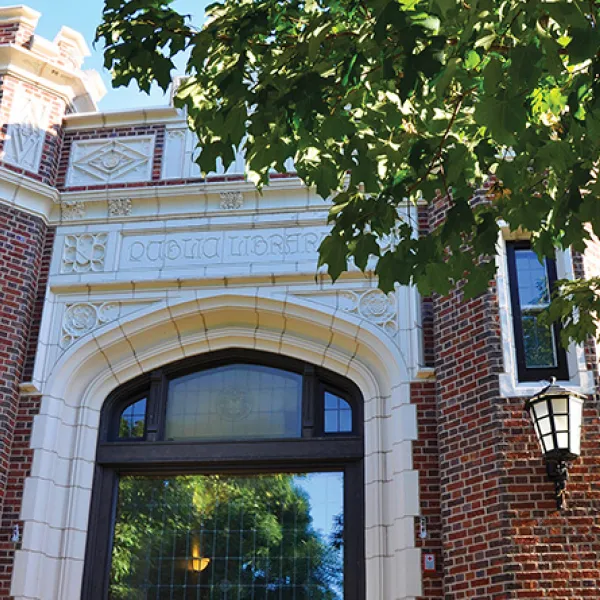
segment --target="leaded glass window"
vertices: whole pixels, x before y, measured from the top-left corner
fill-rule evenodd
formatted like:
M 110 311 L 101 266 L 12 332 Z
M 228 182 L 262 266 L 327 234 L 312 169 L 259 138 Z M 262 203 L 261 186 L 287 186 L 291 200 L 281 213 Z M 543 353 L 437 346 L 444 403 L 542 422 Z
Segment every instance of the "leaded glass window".
M 343 543 L 339 543 L 339 523 L 343 521 L 343 472 L 319 472 L 299 474 L 286 473 L 245 476 L 188 475 L 167 477 L 125 476 L 120 479 L 110 578 L 109 594 L 110 600 L 127 600 L 138 597 L 161 600 L 288 599 L 342 600 L 343 596 Z
M 550 305 L 552 287 L 557 278 L 555 261 L 548 259 L 540 261 L 528 242 L 507 243 L 509 273 L 519 380 L 528 381 L 546 379 L 554 376 L 560 379 L 568 379 L 565 353 L 559 343 L 559 327 L 542 325 L 537 316 Z
M 196 439 L 300 438 L 301 428 L 302 375 L 262 366 L 238 364 L 217 368 L 176 379 L 170 382 L 166 421 L 166 439 L 171 440 Z

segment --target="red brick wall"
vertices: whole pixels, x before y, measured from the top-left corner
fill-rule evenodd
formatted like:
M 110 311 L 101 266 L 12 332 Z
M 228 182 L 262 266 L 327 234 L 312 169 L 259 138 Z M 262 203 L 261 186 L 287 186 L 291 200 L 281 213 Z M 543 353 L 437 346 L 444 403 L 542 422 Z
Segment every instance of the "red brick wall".
M 443 597 L 450 599 L 470 598 L 500 600 L 553 598 L 557 600 L 600 598 L 600 415 L 596 396 L 589 398 L 585 412 L 582 455 L 573 465 L 568 490 L 569 508 L 560 514 L 556 511 L 553 482 L 549 481 L 529 417 L 523 409 L 526 398 L 501 398 L 497 375 L 503 370 L 497 296 L 493 284 L 488 293 L 464 303 L 459 290 L 445 298 L 434 297 L 433 306 L 440 482 L 441 480 L 442 549 L 444 573 Z M 431 224 L 436 227 L 443 219 L 448 202 L 440 201 L 432 214 Z M 589 343 L 586 354 L 591 368 L 595 354 Z M 575 256 L 576 271 L 581 276 L 583 260 Z
M 413 445 L 413 466 L 419 472 L 420 498 L 421 515 L 426 519 L 425 523 L 427 536 L 424 540 L 420 536 L 420 526 L 419 519 L 416 520 L 415 537 L 417 547 L 421 548 L 423 553 L 431 553 L 435 555 L 436 571 L 423 571 L 423 591 L 422 600 L 439 600 L 443 598 L 443 572 L 440 503 L 440 482 L 438 452 L 438 424 L 436 406 L 436 386 L 434 381 L 425 381 L 411 383 L 411 401 L 416 405 L 418 429 L 418 439 Z
M 34 364 L 39 336 L 39 332 L 47 289 L 48 280 L 56 229 L 56 227 L 48 227 L 45 237 L 42 256 L 37 284 L 37 288 L 35 301 L 28 341 L 26 358 L 23 375 L 23 382 L 30 381 L 32 377 Z
M 21 538 L 23 534 L 23 523 L 19 520 L 25 480 L 30 472 L 33 456 L 33 450 L 29 448 L 34 416 L 39 413 L 40 398 L 36 396 L 21 396 L 19 401 L 10 457 L 10 467 L 8 473 L 2 514 L 0 521 L 0 599 L 9 598 L 9 594 L 15 549 L 20 545 L 11 541 L 14 526 L 19 525 Z
M 46 227 L 42 221 L 12 208 L 0 205 L 0 512 L 2 516 L 0 528 L 0 597 L 8 597 L 1 594 L 2 590 L 6 591 L 10 577 L 12 550 L 10 539 L 10 529 L 12 522 L 20 507 L 21 485 L 27 469 L 30 413 L 37 410 L 30 399 L 25 399 L 20 403 L 19 387 L 22 377 L 37 288 L 38 278 Z
M 505 434 L 506 455 L 505 464 L 506 476 L 502 488 L 502 500 L 507 505 L 502 534 L 507 537 L 505 569 L 513 578 L 507 598 L 539 599 L 548 597 L 555 600 L 600 598 L 600 416 L 596 396 L 588 400 L 584 415 L 582 439 L 582 456 L 572 464 L 567 490 L 568 508 L 560 513 L 555 510 L 554 487 L 547 477 L 545 469 L 529 418 L 523 411 L 523 397 L 505 400 L 502 411 Z

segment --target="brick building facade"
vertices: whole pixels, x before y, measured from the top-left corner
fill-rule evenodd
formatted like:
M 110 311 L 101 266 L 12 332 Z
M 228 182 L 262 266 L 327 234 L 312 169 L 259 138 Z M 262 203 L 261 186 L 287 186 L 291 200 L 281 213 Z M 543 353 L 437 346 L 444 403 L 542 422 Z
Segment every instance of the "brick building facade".
M 510 254 L 523 249 L 508 231 L 498 243 L 498 276 L 486 294 L 464 303 L 459 290 L 446 297 L 421 298 L 413 287 L 400 287 L 388 296 L 379 291 L 374 280 L 353 269 L 332 286 L 325 273 L 316 271 L 317 247 L 327 228 L 327 204 L 296 178 L 291 163 L 287 173 L 275 174 L 262 196 L 243 177 L 243 157 L 203 179 L 193 161 L 194 143 L 181 114 L 172 107 L 102 113 L 95 106 L 103 91 L 98 75 L 81 69 L 88 48 L 79 34 L 64 27 L 52 43 L 35 35 L 38 13 L 23 6 L 0 8 L 0 492 L 0 598 L 39 599 L 106 598 L 109 575 L 91 575 L 91 562 L 113 526 L 99 515 L 98 469 L 119 470 L 113 463 L 100 464 L 100 448 L 112 438 L 105 431 L 107 399 L 148 376 L 156 383 L 163 368 L 216 353 L 244 351 L 305 362 L 303 397 L 309 397 L 311 368 L 351 382 L 361 399 L 361 423 L 352 427 L 364 437 L 360 498 L 360 568 L 365 573 L 365 587 L 332 596 L 366 600 L 517 599 L 578 599 L 600 597 L 600 420 L 596 390 L 597 354 L 594 344 L 566 350 L 563 385 L 586 395 L 581 456 L 572 465 L 566 509 L 559 512 L 524 402 L 545 385 L 526 374 L 528 345 L 519 345 Z M 582 255 L 558 254 L 555 267 L 560 278 L 598 274 L 597 246 Z M 443 206 L 405 207 L 402 216 L 425 234 L 443 218 Z M 160 440 L 160 431 L 145 425 L 144 441 Z M 170 589 L 170 599 L 187 598 L 186 585 Z M 199 597 L 235 597 L 221 587 L 218 594 Z M 304 407 L 303 428 L 311 420 Z M 544 331 L 535 338 L 543 345 Z

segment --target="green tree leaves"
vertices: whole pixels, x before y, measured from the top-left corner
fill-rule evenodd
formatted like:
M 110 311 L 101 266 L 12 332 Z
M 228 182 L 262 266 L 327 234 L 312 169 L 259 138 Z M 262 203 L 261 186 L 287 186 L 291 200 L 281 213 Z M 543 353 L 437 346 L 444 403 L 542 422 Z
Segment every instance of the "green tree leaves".
M 261 186 L 268 182 L 271 169 L 282 170 L 285 160 L 293 157 L 299 177 L 332 202 L 331 235 L 321 244 L 320 259 L 335 280 L 347 267 L 349 258 L 365 269 L 370 255 L 380 256 L 376 269 L 382 289 L 412 281 L 423 291 L 444 293 L 462 280 L 471 296 L 485 290 L 493 273 L 493 262 L 479 257 L 494 255 L 500 219 L 513 230 L 528 229 L 540 255 L 573 244 L 580 248 L 591 233 L 600 234 L 597 204 L 600 145 L 600 8 L 597 2 L 574 0 L 525 1 L 458 0 L 244 0 L 224 0 L 209 7 L 206 24 L 199 30 L 171 8 L 170 0 L 107 0 L 97 36 L 105 45 L 106 65 L 114 70 L 116 86 L 135 80 L 146 91 L 153 81 L 166 88 L 173 71 L 172 56 L 183 49 L 189 51 L 188 82 L 177 90 L 175 104 L 187 109 L 190 125 L 199 138 L 201 169 L 211 171 L 218 156 L 230 161 L 233 149 L 243 143 L 248 157 L 250 179 Z M 402 215 L 406 204 L 423 206 L 450 196 L 454 207 L 442 229 L 421 240 Z M 474 215 L 469 208 L 475 190 L 485 190 Z

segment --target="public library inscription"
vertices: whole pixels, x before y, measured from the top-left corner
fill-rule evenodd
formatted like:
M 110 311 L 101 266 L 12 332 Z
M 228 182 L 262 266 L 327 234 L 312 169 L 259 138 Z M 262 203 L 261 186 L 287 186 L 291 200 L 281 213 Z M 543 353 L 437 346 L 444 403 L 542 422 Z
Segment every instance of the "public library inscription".
M 316 260 L 320 243 L 327 232 L 327 227 L 296 228 L 286 229 L 278 228 L 225 231 L 217 232 L 207 231 L 197 232 L 191 231 L 130 235 L 125 235 L 122 239 L 119 269 L 125 270 L 132 269 L 165 267 L 182 268 L 219 264 L 289 262 Z

